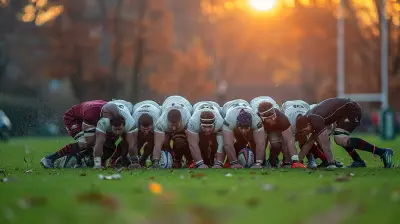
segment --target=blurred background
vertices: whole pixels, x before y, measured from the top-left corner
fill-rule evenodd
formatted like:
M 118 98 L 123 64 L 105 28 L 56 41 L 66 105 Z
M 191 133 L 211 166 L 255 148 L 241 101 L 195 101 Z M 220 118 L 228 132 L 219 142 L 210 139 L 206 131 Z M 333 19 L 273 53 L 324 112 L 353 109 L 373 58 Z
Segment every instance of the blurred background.
M 61 120 L 64 111 L 73 105 L 86 100 L 121 98 L 135 103 L 141 100 L 151 99 L 161 103 L 169 95 L 178 94 L 186 97 L 193 103 L 200 100 L 215 100 L 221 104 L 235 98 L 250 99 L 264 94 L 273 97 L 280 104 L 287 100 L 303 99 L 311 104 L 338 95 L 338 67 L 344 75 L 344 88 L 346 93 L 381 93 L 381 50 L 382 24 L 387 24 L 387 53 L 388 103 L 394 112 L 395 120 L 393 124 L 399 131 L 400 113 L 400 50 L 400 0 L 386 0 L 385 11 L 380 0 L 347 0 L 342 2 L 344 38 L 342 55 L 343 63 L 340 68 L 338 25 L 339 0 L 83 0 L 0 0 L 0 107 L 11 121 L 13 127 L 10 134 L 15 136 L 32 135 L 57 135 L 66 134 Z M 375 133 L 379 130 L 381 102 L 360 102 L 364 110 L 363 125 L 358 131 Z M 381 16 L 382 11 L 386 12 L 386 17 Z

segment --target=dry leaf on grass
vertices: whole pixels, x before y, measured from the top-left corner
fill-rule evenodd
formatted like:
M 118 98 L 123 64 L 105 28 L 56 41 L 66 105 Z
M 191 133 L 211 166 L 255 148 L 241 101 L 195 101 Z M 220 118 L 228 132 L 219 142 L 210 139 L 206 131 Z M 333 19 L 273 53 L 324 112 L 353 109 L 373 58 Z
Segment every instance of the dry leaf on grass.
M 46 204 L 47 204 L 48 201 L 47 198 L 43 197 L 26 197 L 19 200 L 18 203 L 20 207 L 20 208 L 25 209 L 36 206 L 42 206 Z
M 249 207 L 254 208 L 252 207 L 257 207 L 260 203 L 261 202 L 260 199 L 256 198 L 257 197 L 253 197 L 246 200 L 246 205 Z
M 88 203 L 92 203 L 97 204 L 108 209 L 112 210 L 116 210 L 119 206 L 119 204 L 116 198 L 104 195 L 104 194 L 99 193 L 95 192 L 93 192 L 89 193 L 81 194 L 77 196 L 77 200 L 80 202 Z
M 206 176 L 204 173 L 193 173 L 192 175 L 191 173 L 191 178 L 200 178 Z

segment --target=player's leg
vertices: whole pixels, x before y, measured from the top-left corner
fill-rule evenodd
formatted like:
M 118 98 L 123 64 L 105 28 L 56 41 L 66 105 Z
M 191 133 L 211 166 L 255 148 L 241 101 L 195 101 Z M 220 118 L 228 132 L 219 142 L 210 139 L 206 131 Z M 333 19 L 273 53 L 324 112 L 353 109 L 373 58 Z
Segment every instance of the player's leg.
M 41 159 L 41 165 L 45 168 L 54 168 L 54 161 L 62 157 L 78 153 L 83 150 L 81 146 L 84 141 L 84 134 L 81 128 L 82 122 L 80 121 L 75 120 L 75 121 L 64 120 L 65 125 L 68 132 L 71 137 L 73 137 L 76 142 L 70 143 L 64 146 L 55 152 L 48 155 Z
M 149 156 L 151 156 L 154 148 L 154 133 L 150 133 L 144 137 L 144 136 L 139 133 L 138 142 L 138 147 L 139 149 L 143 148 L 143 152 L 141 156 L 139 161 L 140 165 L 144 167 Z
M 381 148 L 366 141 L 360 138 L 354 137 L 349 136 L 354 130 L 358 126 L 359 126 L 362 114 L 360 106 L 356 102 L 352 106 L 352 112 L 346 117 L 337 122 L 337 126 L 334 132 L 334 137 L 335 143 L 343 147 L 349 154 L 352 158 L 354 162 L 350 167 L 366 167 L 365 163 L 358 154 L 355 150 L 356 149 L 369 152 L 373 154 L 379 155 L 384 164 L 384 168 L 391 168 L 393 163 L 392 160 L 393 150 L 385 148 Z
M 267 135 L 268 140 L 270 144 L 270 150 L 269 161 L 271 165 L 271 167 L 277 167 L 279 161 L 278 156 L 282 150 L 283 143 L 282 140 L 282 136 L 280 133 L 274 132 L 268 132 Z M 283 166 L 289 165 L 290 167 L 291 165 L 290 156 L 286 155 L 284 157 L 286 161 L 283 161 Z M 284 153 L 284 155 L 289 153 L 286 152 L 282 152 Z

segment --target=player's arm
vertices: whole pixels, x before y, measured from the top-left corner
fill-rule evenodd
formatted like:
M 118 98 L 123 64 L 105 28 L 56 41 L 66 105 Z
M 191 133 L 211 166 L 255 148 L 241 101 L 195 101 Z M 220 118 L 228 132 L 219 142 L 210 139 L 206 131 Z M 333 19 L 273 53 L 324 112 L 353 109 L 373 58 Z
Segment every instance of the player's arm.
M 82 129 L 84 133 L 84 136 L 87 146 L 91 146 L 95 145 L 96 135 L 96 126 L 94 125 L 88 124 L 84 122 L 82 124 Z
M 224 144 L 224 148 L 228 158 L 230 162 L 231 167 L 234 168 L 241 168 L 240 163 L 239 165 L 238 160 L 234 146 L 234 135 L 233 130 L 235 126 L 233 122 L 229 122 L 227 118 L 225 118 L 223 129 L 222 133 L 223 133 Z
M 94 158 L 94 167 L 92 168 L 101 168 L 101 157 L 103 153 L 103 147 L 106 140 L 106 134 L 100 131 L 96 131 L 95 138 L 95 142 L 93 154 Z
M 293 131 L 290 125 L 289 126 L 286 130 L 285 129 L 282 133 L 282 136 L 284 144 L 284 149 L 286 149 L 292 160 L 298 161 L 297 151 L 296 147 L 295 142 Z
M 125 138 L 126 143 L 127 141 L 128 146 L 128 150 L 130 158 L 130 159 L 132 163 L 130 166 L 130 168 L 140 168 L 139 160 L 138 156 L 137 139 L 138 133 L 138 129 L 136 129 L 126 133 Z
M 201 150 L 199 146 L 199 134 L 191 131 L 192 130 L 186 130 L 187 139 L 189 144 L 189 149 L 190 147 L 191 154 L 195 162 L 197 168 L 202 167 L 204 167 L 204 162 L 201 155 Z
M 159 167 L 159 162 L 160 162 L 162 146 L 164 142 L 166 137 L 165 134 L 165 129 L 162 125 L 162 120 L 159 119 L 154 130 L 154 143 L 153 156 L 152 167 L 157 168 Z
M 253 166 L 253 168 L 261 168 L 266 156 L 266 144 L 265 131 L 262 122 L 261 118 L 258 115 L 254 114 L 253 116 L 252 127 L 253 131 L 254 141 L 256 145 L 256 162 Z

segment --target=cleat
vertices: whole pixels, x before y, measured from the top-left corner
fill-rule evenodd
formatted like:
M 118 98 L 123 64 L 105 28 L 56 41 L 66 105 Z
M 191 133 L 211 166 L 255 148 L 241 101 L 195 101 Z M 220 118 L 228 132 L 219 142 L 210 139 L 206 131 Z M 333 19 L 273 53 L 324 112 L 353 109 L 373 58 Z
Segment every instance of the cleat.
M 380 157 L 384 164 L 384 168 L 391 168 L 393 165 L 392 156 L 393 158 L 393 153 L 392 149 L 386 149 L 385 153 L 383 153 Z
M 353 161 L 351 165 L 350 163 L 349 167 L 348 165 L 347 168 L 359 168 L 366 167 L 365 161 L 361 160 L 362 161 Z
M 54 165 L 52 160 L 45 157 L 41 159 L 40 163 L 43 167 L 43 168 L 47 169 L 51 169 L 54 168 Z
M 337 168 L 343 168 L 344 166 L 344 164 L 343 163 L 339 161 L 335 161 L 335 164 Z
M 299 162 L 293 162 L 293 165 L 292 163 L 291 168 L 303 168 L 303 169 L 307 168 L 305 165 Z
M 307 167 L 307 168 L 312 169 L 314 169 L 318 167 L 318 166 L 315 159 L 314 158 L 313 156 L 312 159 L 308 160 Z
M 337 166 L 333 164 L 329 165 L 325 168 L 328 170 L 333 170 L 337 168 Z

